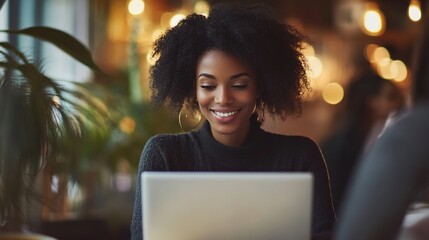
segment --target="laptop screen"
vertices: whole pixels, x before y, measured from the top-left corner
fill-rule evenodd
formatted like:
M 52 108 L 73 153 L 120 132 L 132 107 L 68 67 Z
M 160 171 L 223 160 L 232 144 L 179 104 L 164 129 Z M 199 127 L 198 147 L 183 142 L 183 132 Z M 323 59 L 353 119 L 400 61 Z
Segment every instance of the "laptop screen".
M 311 211 L 313 178 L 311 173 L 243 173 L 209 172 L 143 172 L 142 177 L 143 231 L 145 240 L 216 240 L 263 239 L 267 240 L 284 239 L 310 239 Z

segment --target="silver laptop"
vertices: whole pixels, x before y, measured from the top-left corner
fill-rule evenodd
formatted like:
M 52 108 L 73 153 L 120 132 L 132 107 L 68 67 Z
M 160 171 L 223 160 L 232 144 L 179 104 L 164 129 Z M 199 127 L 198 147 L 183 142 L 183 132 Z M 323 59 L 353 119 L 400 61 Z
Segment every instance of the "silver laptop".
M 313 178 L 311 173 L 242 173 L 208 172 L 143 172 L 142 177 L 143 231 L 145 240 L 289 240 L 310 240 L 310 234 Z

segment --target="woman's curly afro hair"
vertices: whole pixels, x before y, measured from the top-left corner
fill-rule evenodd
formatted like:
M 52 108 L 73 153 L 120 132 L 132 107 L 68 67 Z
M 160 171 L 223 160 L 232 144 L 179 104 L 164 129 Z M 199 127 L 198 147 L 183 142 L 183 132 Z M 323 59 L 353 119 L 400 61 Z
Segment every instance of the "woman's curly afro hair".
M 198 108 L 195 91 L 196 85 L 196 66 L 202 54 L 210 50 L 221 50 L 236 57 L 252 68 L 256 73 L 259 96 L 258 103 L 259 111 L 263 101 L 264 111 L 284 118 L 288 115 L 299 115 L 302 110 L 303 95 L 309 88 L 306 72 L 307 65 L 304 56 L 301 52 L 306 39 L 292 27 L 281 22 L 271 10 L 259 5 L 218 4 L 213 7 L 207 18 L 203 15 L 193 14 L 189 15 L 176 26 L 169 30 L 155 42 L 153 57 L 158 57 L 157 63 L 150 68 L 150 81 L 152 92 L 152 101 L 156 106 L 166 102 L 175 110 L 179 110 L 185 104 L 189 105 L 194 110 Z

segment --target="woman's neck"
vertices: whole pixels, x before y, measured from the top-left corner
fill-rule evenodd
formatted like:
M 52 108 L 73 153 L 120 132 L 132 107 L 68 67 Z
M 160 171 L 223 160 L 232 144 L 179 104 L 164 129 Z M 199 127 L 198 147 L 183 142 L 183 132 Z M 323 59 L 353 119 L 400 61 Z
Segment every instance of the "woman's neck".
M 215 140 L 225 145 L 234 147 L 238 147 L 242 146 L 245 142 L 249 134 L 250 128 L 250 120 L 245 123 L 248 126 L 242 127 L 238 131 L 230 134 L 222 134 L 218 132 L 211 130 L 212 135 Z

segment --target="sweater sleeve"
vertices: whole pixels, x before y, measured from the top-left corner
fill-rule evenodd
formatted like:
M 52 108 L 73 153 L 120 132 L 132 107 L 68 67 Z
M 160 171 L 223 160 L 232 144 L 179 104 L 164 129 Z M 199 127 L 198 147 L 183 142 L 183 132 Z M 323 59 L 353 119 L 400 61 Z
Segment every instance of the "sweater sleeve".
M 143 239 L 142 218 L 142 202 L 141 195 L 142 197 L 141 186 L 141 175 L 143 171 L 166 171 L 165 157 L 165 153 L 160 149 L 161 137 L 153 137 L 149 139 L 144 148 L 140 158 L 137 175 L 136 191 L 134 204 L 134 208 L 132 218 L 131 229 L 131 239 L 139 240 Z
M 331 234 L 336 218 L 331 195 L 331 190 L 329 181 L 329 177 L 325 161 L 321 152 L 317 144 L 308 138 L 303 138 L 304 142 L 301 146 L 305 157 L 304 161 L 306 164 L 309 171 L 313 173 L 314 179 L 313 204 L 312 233 L 317 235 L 322 234 Z

